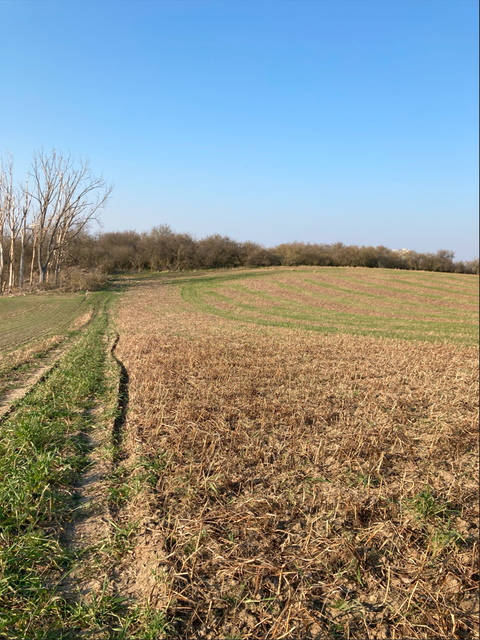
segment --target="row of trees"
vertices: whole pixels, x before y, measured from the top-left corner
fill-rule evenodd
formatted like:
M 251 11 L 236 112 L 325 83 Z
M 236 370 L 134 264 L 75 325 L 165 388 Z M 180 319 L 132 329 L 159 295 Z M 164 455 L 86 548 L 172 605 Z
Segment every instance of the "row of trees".
M 93 176 L 88 159 L 67 157 L 55 151 L 48 155 L 41 149 L 33 153 L 33 161 L 24 183 L 18 185 L 14 181 L 12 156 L 0 162 L 0 293 L 17 288 L 23 288 L 26 280 L 30 286 L 37 283 L 43 286 L 48 282 L 58 284 L 62 268 L 69 260 L 69 249 L 76 238 L 86 231 L 88 224 L 95 219 L 100 209 L 104 207 L 112 191 L 112 187 L 108 187 L 103 179 Z M 29 265 L 28 274 L 25 273 L 27 261 Z
M 119 270 L 139 270 L 147 269 L 155 271 L 230 267 L 293 266 L 307 265 L 326 266 L 357 266 L 375 268 L 388 268 L 469 273 L 478 273 L 478 259 L 470 262 L 454 262 L 454 252 L 443 250 L 434 253 L 422 253 L 406 250 L 392 250 L 385 247 L 347 246 L 341 243 L 329 244 L 316 244 L 295 242 L 282 244 L 272 248 L 266 248 L 254 242 L 238 242 L 228 237 L 213 235 L 197 240 L 187 233 L 175 233 L 167 224 L 153 228 L 150 232 L 140 233 L 132 231 L 101 233 L 93 236 L 86 233 L 78 235 L 70 248 L 69 258 L 70 264 L 87 269 L 101 269 L 104 273 Z
M 468 262 L 454 261 L 454 252 L 441 250 L 434 254 L 367 246 L 347 246 L 341 243 L 321 244 L 294 242 L 267 248 L 255 242 L 239 242 L 217 234 L 199 240 L 187 233 L 176 233 L 167 225 L 153 227 L 149 232 L 124 231 L 91 234 L 89 226 L 107 202 L 112 190 L 101 177 L 97 178 L 92 174 L 88 160 L 65 157 L 55 150 L 47 156 L 42 149 L 34 153 L 32 165 L 23 184 L 15 185 L 13 175 L 13 161 L 11 157 L 0 164 L 0 294 L 25 286 L 91 288 L 102 281 L 102 275 L 117 270 L 137 270 L 148 269 L 156 271 L 230 267 L 295 266 L 303 265 L 384 268 L 471 273 L 478 273 L 478 259 Z M 78 275 L 83 273 L 90 274 L 89 280 Z

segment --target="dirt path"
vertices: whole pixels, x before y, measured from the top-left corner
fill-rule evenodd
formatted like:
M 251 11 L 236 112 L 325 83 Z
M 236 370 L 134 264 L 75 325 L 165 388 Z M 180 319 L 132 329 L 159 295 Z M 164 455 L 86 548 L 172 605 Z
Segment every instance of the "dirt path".
M 106 478 L 111 471 L 111 461 L 106 450 L 111 441 L 111 433 L 100 425 L 90 433 L 81 434 L 91 450 L 89 456 L 90 464 L 75 488 L 75 493 L 78 503 L 74 519 L 67 524 L 62 533 L 62 542 L 73 552 L 80 555 L 81 561 L 62 583 L 61 589 L 65 594 L 86 596 L 90 593 L 98 593 L 102 591 L 102 585 L 108 577 L 109 563 L 100 561 L 102 554 L 97 553 L 100 547 L 108 541 L 110 530 L 110 519 Z M 95 407 L 91 413 L 93 420 L 102 413 L 101 407 Z
M 89 412 L 94 427 L 91 431 L 80 434 L 89 447 L 89 466 L 75 488 L 78 505 L 74 518 L 65 528 L 62 535 L 62 542 L 75 553 L 80 555 L 80 561 L 75 568 L 63 581 L 61 588 L 63 592 L 72 595 L 87 596 L 92 593 L 99 593 L 110 582 L 112 563 L 108 553 L 108 549 L 115 527 L 115 515 L 112 511 L 110 495 L 110 476 L 115 473 L 118 463 L 116 451 L 119 445 L 128 402 L 128 377 L 122 363 L 115 357 L 115 349 L 119 338 L 117 334 L 109 347 L 110 356 L 117 365 L 109 370 L 109 375 L 115 376 L 114 384 L 117 391 L 117 415 L 113 423 L 104 419 L 104 407 L 98 405 Z M 108 592 L 113 588 L 109 585 Z

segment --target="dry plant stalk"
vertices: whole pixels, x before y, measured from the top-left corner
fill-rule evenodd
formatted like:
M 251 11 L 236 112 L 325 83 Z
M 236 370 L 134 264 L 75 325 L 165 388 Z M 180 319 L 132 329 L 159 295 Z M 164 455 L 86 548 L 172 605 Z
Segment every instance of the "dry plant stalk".
M 75 319 L 72 325 L 71 330 L 75 331 L 80 329 L 84 327 L 85 325 L 89 323 L 92 318 L 94 311 L 91 307 L 88 311 Z
M 119 574 L 119 588 L 174 616 L 180 637 L 305 638 L 465 638 L 478 637 L 478 400 L 477 349 L 341 335 L 326 336 L 270 327 L 247 326 L 196 312 L 183 303 L 175 287 L 162 284 L 144 286 L 126 296 L 119 320 L 121 335 L 118 352 L 130 375 L 130 402 L 125 445 L 142 483 L 141 493 L 120 513 L 120 519 L 141 521 L 136 545 Z

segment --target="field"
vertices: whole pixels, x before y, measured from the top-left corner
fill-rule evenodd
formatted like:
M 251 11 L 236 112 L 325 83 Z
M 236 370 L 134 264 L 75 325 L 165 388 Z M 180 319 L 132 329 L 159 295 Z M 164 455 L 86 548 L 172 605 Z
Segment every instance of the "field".
M 45 295 L 12 296 L 0 299 L 0 306 L 2 318 L 0 329 L 0 353 L 6 354 L 31 342 L 47 336 L 64 333 L 72 324 L 74 320 L 88 305 L 84 303 L 85 294 L 77 294 L 69 296 L 63 295 L 43 294 Z
M 457 344 L 476 344 L 478 337 L 478 286 L 476 280 L 468 277 L 447 274 L 404 272 L 377 269 L 313 268 L 296 268 L 288 270 L 280 269 L 191 278 L 181 288 L 183 299 L 202 311 L 233 320 L 258 324 L 310 330 L 322 333 L 351 333 L 357 335 L 436 341 L 451 341 Z
M 84 294 L 68 295 L 51 294 L 4 297 L 0 298 L 0 406 L 5 392 L 20 385 L 32 370 L 41 366 L 45 361 L 66 339 L 75 335 L 81 327 L 89 321 L 95 308 L 96 294 L 86 301 Z
M 439 274 L 422 274 L 353 269 L 296 269 L 142 279 L 124 298 L 119 316 L 119 355 L 129 375 L 129 408 L 123 443 L 125 474 L 149 474 L 138 493 L 121 504 L 118 521 L 136 523 L 135 545 L 118 573 L 118 590 L 163 611 L 181 637 L 301 638 L 470 637 L 478 636 L 478 534 L 477 349 L 472 346 L 478 334 L 477 279 Z
M 357 269 L 278 269 L 131 275 L 121 279 L 126 291 L 115 307 L 112 293 L 100 293 L 98 311 L 65 362 L 0 425 L 2 469 L 18 469 L 0 491 L 4 541 L 0 546 L 0 605 L 14 602 L 0 622 L 4 637 L 119 638 L 478 638 L 478 307 L 478 278 L 453 274 Z

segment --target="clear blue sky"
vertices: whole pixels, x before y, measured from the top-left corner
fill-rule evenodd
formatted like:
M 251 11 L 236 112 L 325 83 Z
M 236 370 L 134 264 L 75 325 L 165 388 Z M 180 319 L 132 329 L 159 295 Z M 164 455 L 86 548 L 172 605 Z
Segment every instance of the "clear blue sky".
M 474 0 L 433 0 L 201 1 L 0 1 L 0 156 L 12 150 L 19 180 L 26 171 L 33 150 L 41 146 L 89 156 L 93 169 L 115 184 L 114 196 L 103 216 L 104 229 L 147 229 L 166 222 L 178 231 L 188 231 L 199 237 L 215 233 L 271 245 L 288 241 L 383 245 L 429 252 L 448 247 L 460 258 L 469 260 L 478 254 L 478 2 Z

